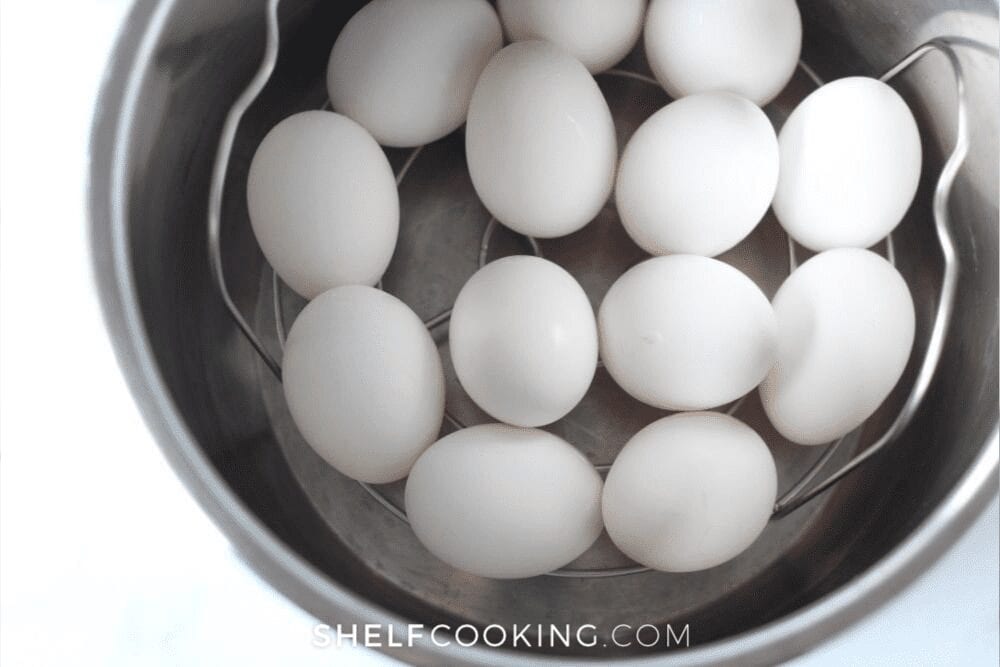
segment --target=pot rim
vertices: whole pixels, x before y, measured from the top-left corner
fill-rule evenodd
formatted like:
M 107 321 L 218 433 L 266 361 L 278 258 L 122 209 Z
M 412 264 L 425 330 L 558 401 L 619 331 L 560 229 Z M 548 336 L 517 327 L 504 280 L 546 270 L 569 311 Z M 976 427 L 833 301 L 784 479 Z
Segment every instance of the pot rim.
M 138 0 L 121 27 L 104 76 L 94 114 L 90 138 L 88 185 L 89 240 L 93 274 L 103 313 L 119 365 L 147 425 L 178 477 L 252 568 L 274 588 L 319 619 L 334 609 L 341 624 L 378 622 L 404 637 L 409 621 L 373 603 L 334 582 L 277 538 L 242 502 L 220 476 L 185 425 L 158 370 L 142 320 L 128 250 L 126 178 L 128 171 L 127 141 L 143 77 L 175 0 Z M 907 537 L 871 568 L 826 596 L 786 616 L 736 636 L 668 654 L 617 659 L 617 665 L 668 665 L 771 664 L 792 658 L 837 634 L 887 602 L 936 561 L 961 535 L 997 494 L 1000 445 L 996 423 L 971 466 L 938 507 Z M 396 658 L 417 664 L 524 664 L 607 663 L 607 659 L 553 656 L 478 647 L 440 646 L 425 641 L 410 647 L 382 649 Z

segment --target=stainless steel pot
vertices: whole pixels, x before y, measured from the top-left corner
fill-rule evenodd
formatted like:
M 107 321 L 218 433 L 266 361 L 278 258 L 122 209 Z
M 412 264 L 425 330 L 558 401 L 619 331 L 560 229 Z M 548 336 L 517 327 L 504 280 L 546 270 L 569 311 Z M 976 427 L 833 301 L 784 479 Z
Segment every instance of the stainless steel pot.
M 652 573 L 601 579 L 540 577 L 522 581 L 488 581 L 453 572 L 424 551 L 403 524 L 370 496 L 319 462 L 298 437 L 284 409 L 279 387 L 226 314 L 210 274 L 205 223 L 212 166 L 224 118 L 258 66 L 264 49 L 264 0 L 150 0 L 137 3 L 123 30 L 105 81 L 93 132 L 90 195 L 94 263 L 108 325 L 133 392 L 169 460 L 190 489 L 257 571 L 288 597 L 329 624 L 391 623 L 402 637 L 407 623 L 460 625 L 593 624 L 604 640 L 617 624 L 689 625 L 691 648 L 596 646 L 592 648 L 440 647 L 427 640 L 389 651 L 411 662 L 503 664 L 606 660 L 687 664 L 772 663 L 799 653 L 862 617 L 906 585 L 952 543 L 997 491 L 998 75 L 996 58 L 975 45 L 997 46 L 997 5 L 986 0 L 875 2 L 816 0 L 800 3 L 805 25 L 804 59 L 826 80 L 850 74 L 880 74 L 919 43 L 942 34 L 969 40 L 960 52 L 967 79 L 973 148 L 954 186 L 950 209 L 960 265 L 959 290 L 947 345 L 927 398 L 903 436 L 822 497 L 770 526 L 754 548 L 731 563 L 700 574 L 672 575 Z M 322 103 L 322 74 L 332 41 L 359 2 L 286 1 L 281 8 L 283 47 L 273 80 L 242 122 L 229 166 L 222 233 L 233 301 L 261 327 L 270 315 L 272 283 L 246 222 L 244 184 L 249 158 L 264 132 L 284 115 Z M 428 148 L 403 191 L 404 224 L 423 231 L 407 233 L 385 283 L 427 316 L 449 300 L 475 265 L 474 247 L 485 221 L 462 173 L 460 136 Z M 942 269 L 929 207 L 932 187 L 954 137 L 954 82 L 946 63 L 930 57 L 895 82 L 916 112 L 924 138 L 924 180 L 914 206 L 895 236 L 897 261 L 918 303 L 918 338 L 929 329 Z M 637 257 L 607 211 L 585 236 L 542 249 L 570 264 L 592 254 L 581 248 L 609 248 L 606 262 L 589 262 L 581 279 L 595 300 L 611 275 Z M 603 434 L 583 444 L 597 457 L 656 415 L 631 406 L 599 379 L 596 397 L 564 428 Z M 765 267 L 777 226 L 768 219 L 748 246 L 731 257 L 772 293 L 781 277 Z M 813 456 L 768 434 L 786 486 Z M 629 126 L 663 102 L 631 87 L 609 97 L 634 101 L 621 116 Z M 791 89 L 769 112 L 777 122 L 802 95 Z M 885 426 L 900 403 L 897 395 L 872 422 L 872 435 Z M 752 405 L 743 417 L 765 432 L 767 426 Z M 613 566 L 613 550 L 599 548 L 591 558 Z M 444 212 L 461 223 L 433 234 Z M 867 430 L 852 446 L 864 447 Z M 641 70 L 641 53 L 629 61 Z

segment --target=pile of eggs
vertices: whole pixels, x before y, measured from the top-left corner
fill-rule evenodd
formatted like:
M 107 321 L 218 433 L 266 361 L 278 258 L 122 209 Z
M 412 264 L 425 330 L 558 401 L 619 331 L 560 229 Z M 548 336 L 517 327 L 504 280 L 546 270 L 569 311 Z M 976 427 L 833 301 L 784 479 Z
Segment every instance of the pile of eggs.
M 709 568 L 733 558 L 758 538 L 776 503 L 777 475 L 771 452 L 753 428 L 713 410 L 758 388 L 766 414 L 783 437 L 806 446 L 830 442 L 857 428 L 888 396 L 908 362 L 914 336 L 914 304 L 904 280 L 889 262 L 866 249 L 890 233 L 910 206 L 920 177 L 921 145 L 914 117 L 900 96 L 881 81 L 857 76 L 834 81 L 809 94 L 777 133 L 761 109 L 785 87 L 798 64 L 801 20 L 794 0 L 546 0 L 374 0 L 358 11 L 342 30 L 329 57 L 327 84 L 333 111 L 301 112 L 282 121 L 262 140 L 249 170 L 248 203 L 253 230 L 268 261 L 288 286 L 310 301 L 292 325 L 284 348 L 283 385 L 290 413 L 305 440 L 334 468 L 355 480 L 379 484 L 406 478 L 405 509 L 414 532 L 430 552 L 454 567 L 483 577 L 524 578 L 559 569 L 585 552 L 605 529 L 622 552 L 642 565 L 673 573 Z M 414 147 L 440 139 L 464 125 L 467 165 L 477 195 L 498 222 L 521 234 L 542 238 L 562 237 L 585 227 L 612 198 L 627 234 L 652 256 L 619 276 L 595 314 L 580 284 L 562 267 L 536 256 L 510 256 L 486 264 L 467 281 L 453 306 L 449 334 L 451 360 L 463 390 L 497 422 L 464 428 L 439 439 L 445 407 L 445 380 L 437 347 L 419 317 L 399 299 L 375 287 L 392 258 L 401 221 L 395 177 L 381 146 Z M 648 424 L 623 447 L 605 479 L 572 444 L 539 428 L 561 419 L 582 400 L 600 360 L 614 380 L 637 401 L 677 413 Z M 619 153 L 612 116 L 593 75 L 614 66 L 642 37 L 652 73 L 674 100 L 645 121 Z M 747 275 L 713 257 L 739 244 L 771 208 L 792 239 L 818 253 L 793 271 L 771 301 Z

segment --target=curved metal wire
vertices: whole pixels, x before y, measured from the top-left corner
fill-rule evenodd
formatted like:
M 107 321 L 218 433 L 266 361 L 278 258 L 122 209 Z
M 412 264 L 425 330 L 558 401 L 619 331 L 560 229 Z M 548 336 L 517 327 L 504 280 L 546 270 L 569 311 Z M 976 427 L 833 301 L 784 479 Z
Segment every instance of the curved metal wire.
M 495 217 L 491 217 L 484 231 L 480 244 L 478 258 L 478 264 L 479 268 L 484 267 L 488 261 L 489 250 L 493 235 L 496 229 L 500 224 Z M 533 237 L 524 234 L 520 235 L 525 239 L 534 255 L 538 257 L 543 257 L 543 253 L 538 241 Z
M 396 183 L 397 187 L 401 185 L 407 174 L 419 155 L 425 146 L 417 146 L 412 151 L 400 169 L 399 173 L 396 176 Z M 324 108 L 329 105 L 329 101 L 328 101 Z
M 398 507 L 387 497 L 376 488 L 368 483 L 358 481 L 357 484 L 363 489 L 383 507 L 403 522 L 409 524 L 408 518 L 404 510 Z
M 614 68 L 603 72 L 600 74 L 632 79 L 656 86 L 661 85 L 654 77 L 640 73 L 622 69 Z
M 913 419 L 929 387 L 942 354 L 956 294 L 959 266 L 952 237 L 948 204 L 953 183 L 968 151 L 968 133 L 967 106 L 964 77 L 961 62 L 947 40 L 934 39 L 916 48 L 879 78 L 885 83 L 898 75 L 927 54 L 936 51 L 944 54 L 953 71 L 956 83 L 957 115 L 955 144 L 952 152 L 943 167 L 934 191 L 932 209 L 935 226 L 944 259 L 944 267 L 938 305 L 925 356 L 911 390 L 900 412 L 885 433 L 871 445 L 821 482 L 805 491 L 801 483 L 779 499 L 774 508 L 774 517 L 783 516 L 813 499 L 828 489 L 882 449 L 905 429 Z
M 797 497 L 807 489 L 812 481 L 825 467 L 851 434 L 847 434 L 827 446 L 822 453 L 806 471 L 800 479 L 776 501 L 775 510 L 772 514 L 772 518 L 778 518 L 783 515 L 777 512 L 777 508 Z M 795 240 L 787 234 L 789 275 L 796 270 L 798 264 Z M 822 78 L 804 62 L 800 61 L 799 67 L 812 81 L 818 88 L 824 85 Z M 886 236 L 885 243 L 887 260 L 894 266 L 896 265 L 893 237 L 891 233 Z M 851 433 L 860 433 L 860 427 Z
M 808 64 L 800 60 L 798 66 L 817 87 L 820 87 L 824 85 L 824 81 L 818 75 Z
M 241 331 L 276 378 L 281 379 L 281 367 L 249 325 L 233 301 L 227 286 L 222 260 L 221 245 L 221 211 L 226 178 L 235 136 L 244 113 L 256 99 L 269 81 L 277 60 L 279 44 L 279 29 L 277 11 L 280 0 L 268 0 L 266 23 L 267 36 L 264 55 L 260 68 L 227 115 L 223 128 L 213 168 L 213 175 L 210 189 L 207 232 L 209 262 L 215 283 L 229 313 Z
M 279 347 L 283 351 L 287 334 L 284 321 L 283 306 L 281 295 L 281 281 L 276 271 L 272 268 L 271 275 L 272 279 L 271 282 L 273 309 L 272 315 L 275 325 L 275 332 Z

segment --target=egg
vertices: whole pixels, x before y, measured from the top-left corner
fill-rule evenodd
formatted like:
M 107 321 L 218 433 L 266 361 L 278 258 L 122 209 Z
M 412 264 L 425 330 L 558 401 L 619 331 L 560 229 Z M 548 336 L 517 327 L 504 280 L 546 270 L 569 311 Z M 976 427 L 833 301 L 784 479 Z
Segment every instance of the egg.
M 777 479 L 774 459 L 760 436 L 744 423 L 728 415 L 709 413 L 681 413 L 655 421 L 630 439 L 613 463 L 606 480 L 602 499 L 603 517 L 609 536 L 622 552 L 642 565 L 667 572 L 687 572 L 712 568 L 737 556 L 754 542 L 768 523 L 776 499 Z
M 412 529 L 422 544 L 434 555 L 453 567 L 478 576 L 504 579 L 532 577 L 560 568 L 578 557 L 592 545 L 602 531 L 601 508 L 602 480 L 594 468 L 580 452 L 559 437 L 540 430 L 518 428 L 499 424 L 486 424 L 459 430 L 440 439 L 419 457 L 406 483 L 405 507 Z
M 265 258 L 289 287 L 308 300 L 333 287 L 351 284 L 376 284 L 386 269 L 395 249 L 399 224 L 399 203 L 393 171 L 379 145 L 361 126 L 344 116 L 326 111 L 306 111 L 284 119 L 267 134 L 253 156 L 247 180 L 247 203 L 252 229 Z
M 473 89 L 482 69 L 502 45 L 502 29 L 495 11 L 487 0 L 374 0 L 361 8 L 342 29 L 331 52 L 327 72 L 327 88 L 334 110 L 349 116 L 368 129 L 380 144 L 397 147 L 418 146 L 440 139 L 464 124 Z
M 580 62 L 555 45 L 538 41 L 517 42 L 501 50 L 484 70 L 472 96 L 466 130 L 466 155 L 473 186 L 485 206 L 498 221 L 521 234 L 544 238 L 557 237 L 579 230 L 597 215 L 611 194 L 617 158 L 617 141 L 609 107 L 592 76 Z
M 762 106 L 777 96 L 794 74 L 801 48 L 802 34 L 801 18 L 795 0 L 651 0 L 647 14 L 644 35 L 646 55 L 654 75 L 669 94 L 676 98 L 692 94 L 720 90 L 738 94 Z
M 629 269 L 614 283 L 601 304 L 598 315 L 601 359 L 611 376 L 630 396 L 655 407 L 671 410 L 701 410 L 725 404 L 749 392 L 760 383 L 773 365 L 777 343 L 776 321 L 770 303 L 758 287 L 740 271 L 718 260 L 692 255 L 674 255 L 649 259 Z
M 773 204 L 775 213 L 784 229 L 803 246 L 818 251 L 842 247 L 869 247 L 890 233 L 899 223 L 913 200 L 919 183 L 922 160 L 921 138 L 913 114 L 902 98 L 887 84 L 868 77 L 850 77 L 826 84 L 812 93 L 796 107 L 783 126 L 779 136 L 781 174 Z
M 533 427 L 551 423 L 563 417 L 583 398 L 594 376 L 598 355 L 597 329 L 593 310 L 583 289 L 569 273 L 551 261 L 531 256 L 511 256 L 494 261 L 477 271 L 462 288 L 453 307 L 449 328 L 449 346 L 456 374 L 463 388 L 482 409 L 498 420 L 514 425 Z
M 914 339 L 915 319 L 913 301 L 904 279 L 889 262 L 868 250 L 847 248 L 823 252 L 805 262 L 788 277 L 774 297 L 773 304 L 778 327 L 778 350 L 776 363 L 759 389 L 766 414 L 780 434 L 794 442 L 807 445 L 826 444 L 854 430 L 876 411 L 899 380 L 909 358 Z
M 416 459 L 439 435 L 444 412 L 445 384 L 441 361 L 435 345 L 419 317 L 397 298 L 368 286 L 343 286 L 326 291 L 308 304 L 292 324 L 284 349 L 282 380 L 289 412 L 306 442 L 333 467 L 346 476 L 368 483 L 386 483 L 405 477 Z
M 511 41 L 542 40 L 556 44 L 578 59 L 592 74 L 605 71 L 623 59 L 634 47 L 641 33 L 647 0 L 546 0 L 542 3 L 535 0 L 498 0 L 497 7 L 506 33 Z
M 618 212 L 626 231 L 638 245 L 651 254 L 687 253 L 714 256 L 732 248 L 752 231 L 768 210 L 777 185 L 779 168 L 778 143 L 774 130 L 765 114 L 751 102 L 733 94 L 716 92 L 692 95 L 673 102 L 655 113 L 640 126 L 627 144 L 620 163 L 615 191 Z

